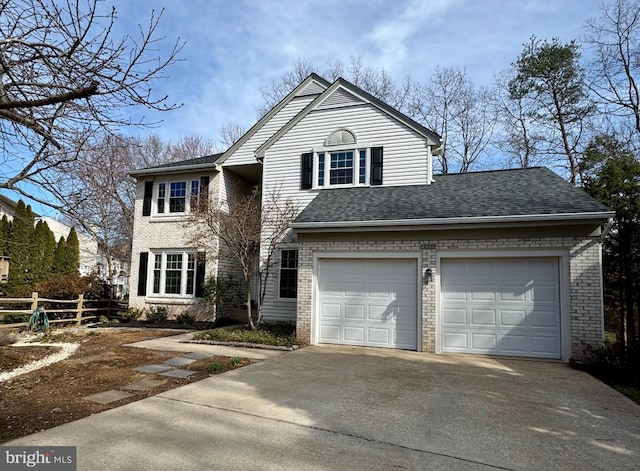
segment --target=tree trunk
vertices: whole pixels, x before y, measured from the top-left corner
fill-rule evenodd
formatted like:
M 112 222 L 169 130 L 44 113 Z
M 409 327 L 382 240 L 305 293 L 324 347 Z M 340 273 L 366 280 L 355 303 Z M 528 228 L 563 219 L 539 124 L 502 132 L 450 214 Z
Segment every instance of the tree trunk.
M 250 276 L 247 275 L 247 273 L 244 273 L 244 278 L 246 294 L 246 301 L 248 318 L 248 322 L 251 330 L 256 330 L 256 326 L 253 321 L 252 308 L 252 298 L 251 287 Z

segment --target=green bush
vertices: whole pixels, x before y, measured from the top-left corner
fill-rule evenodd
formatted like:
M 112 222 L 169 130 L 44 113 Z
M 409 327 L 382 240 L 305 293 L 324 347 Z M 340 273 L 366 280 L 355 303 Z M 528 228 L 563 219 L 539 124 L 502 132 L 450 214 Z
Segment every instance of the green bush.
M 244 358 L 238 357 L 233 357 L 232 359 L 231 357 L 230 363 L 231 365 L 236 366 L 242 363 L 243 359 Z
M 163 306 L 155 306 L 150 308 L 146 316 L 148 321 L 158 324 L 164 322 L 168 319 L 168 309 Z
M 211 374 L 218 374 L 223 372 L 226 370 L 226 366 L 222 363 L 218 362 L 213 362 L 215 363 L 212 363 L 208 366 L 207 371 Z
M 196 320 L 195 316 L 191 315 L 188 313 L 181 313 L 183 314 L 179 314 L 176 318 L 176 322 L 180 324 L 186 325 L 190 325 L 195 324 Z
M 144 313 L 145 315 L 145 309 L 129 308 L 126 311 L 122 312 L 120 317 L 122 322 L 126 322 L 137 321 Z

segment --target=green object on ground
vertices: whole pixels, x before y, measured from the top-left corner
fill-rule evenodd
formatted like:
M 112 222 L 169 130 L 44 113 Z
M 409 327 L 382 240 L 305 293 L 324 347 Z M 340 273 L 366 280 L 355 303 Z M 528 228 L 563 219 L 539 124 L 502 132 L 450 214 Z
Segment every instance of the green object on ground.
M 46 331 L 49 327 L 49 320 L 47 314 L 43 308 L 38 307 L 34 311 L 30 318 L 28 328 L 32 331 Z

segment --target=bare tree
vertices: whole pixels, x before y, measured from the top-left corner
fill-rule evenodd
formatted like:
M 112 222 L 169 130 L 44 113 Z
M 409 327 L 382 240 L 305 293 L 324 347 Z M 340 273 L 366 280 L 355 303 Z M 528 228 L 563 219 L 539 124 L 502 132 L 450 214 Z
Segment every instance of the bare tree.
M 219 133 L 221 143 L 225 151 L 234 144 L 245 134 L 246 130 L 244 127 L 237 123 L 230 122 L 223 125 Z
M 299 212 L 297 206 L 290 200 L 282 200 L 279 191 L 271 192 L 261 199 L 261 187 L 256 186 L 236 200 L 212 202 L 199 205 L 197 210 L 192 212 L 185 226 L 191 234 L 189 242 L 205 250 L 209 256 L 219 260 L 230 261 L 236 264 L 242 273 L 249 324 L 252 329 L 256 329 L 262 319 L 262 308 L 268 280 L 273 269 L 277 264 L 277 246 L 288 230 L 291 222 Z M 258 306 L 257 321 L 253 320 L 252 304 L 255 299 L 252 289 L 252 278 L 258 272 L 260 276 L 260 291 L 257 295 Z
M 601 5 L 600 9 L 601 13 L 600 17 L 588 19 L 585 23 L 586 32 L 583 39 L 584 43 L 593 50 L 595 58 L 588 67 L 590 88 L 607 107 L 610 114 L 630 120 L 634 129 L 640 133 L 640 75 L 640 2 L 636 0 L 616 0 L 612 3 Z
M 135 192 L 135 181 L 127 175 L 132 170 L 171 162 L 175 162 L 205 155 L 211 144 L 197 136 L 185 136 L 176 143 L 164 141 L 156 134 L 143 138 L 127 138 L 107 133 L 99 143 L 86 147 L 81 151 L 77 160 L 62 164 L 57 170 L 58 180 L 50 186 L 57 199 L 63 202 L 63 212 L 70 222 L 82 232 L 91 236 L 98 244 L 100 251 L 105 255 L 109 276 L 113 273 L 113 259 L 129 259 L 133 232 Z
M 164 57 L 156 53 L 162 39 L 155 36 L 161 14 L 152 11 L 148 25 L 140 27 L 136 36 L 115 37 L 114 30 L 117 16 L 115 8 L 103 13 L 100 0 L 0 0 L 0 140 L 2 148 L 0 159 L 0 188 L 11 189 L 26 196 L 33 196 L 20 185 L 26 182 L 46 187 L 54 177 L 49 173 L 63 163 L 75 160 L 85 148 L 99 142 L 103 134 L 123 125 L 144 125 L 144 121 L 133 121 L 122 111 L 136 104 L 154 110 L 171 110 L 178 106 L 167 102 L 167 97 L 153 94 L 149 83 L 162 77 L 163 71 L 175 61 L 182 45 L 178 40 Z
M 385 69 L 378 70 L 364 65 L 360 57 L 351 57 L 349 64 L 345 65 L 342 61 L 329 59 L 324 66 L 314 66 L 304 59 L 298 59 L 291 70 L 283 74 L 278 80 L 274 81 L 268 86 L 261 89 L 264 102 L 258 110 L 261 117 L 265 114 L 314 71 L 327 80 L 332 81 L 340 77 L 345 79 L 393 107 L 401 111 L 406 111 L 412 91 L 415 85 L 409 76 L 399 86 Z
M 491 139 L 495 123 L 493 108 L 489 106 L 491 98 L 488 90 L 476 89 L 468 78 L 465 71 L 459 68 L 446 68 L 436 67 L 432 76 L 427 83 L 414 89 L 410 109 L 410 115 L 442 136 L 442 150 L 437 159 L 442 173 L 457 172 L 467 172 L 483 155 Z

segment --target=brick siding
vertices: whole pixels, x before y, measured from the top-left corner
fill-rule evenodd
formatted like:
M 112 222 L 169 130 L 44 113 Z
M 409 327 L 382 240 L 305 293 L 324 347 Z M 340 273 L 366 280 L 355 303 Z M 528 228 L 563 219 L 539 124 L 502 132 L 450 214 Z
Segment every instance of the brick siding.
M 347 258 L 349 253 L 366 252 L 420 252 L 422 256 L 421 274 L 428 268 L 432 270 L 435 281 L 437 255 L 446 256 L 447 251 L 477 250 L 505 250 L 514 251 L 523 250 L 522 257 L 528 256 L 526 250 L 566 250 L 569 255 L 569 311 L 571 335 L 571 356 L 578 359 L 583 358 L 585 345 L 597 346 L 603 342 L 603 315 L 600 252 L 599 238 L 585 237 L 540 237 L 542 238 L 478 239 L 421 240 L 405 241 L 390 240 L 384 241 L 301 241 L 299 247 L 298 293 L 297 310 L 297 336 L 300 341 L 312 343 L 313 297 L 314 276 L 313 269 L 314 254 L 320 255 L 327 252 L 344 252 Z M 422 314 L 421 351 L 432 353 L 436 351 L 436 282 L 422 284 Z

